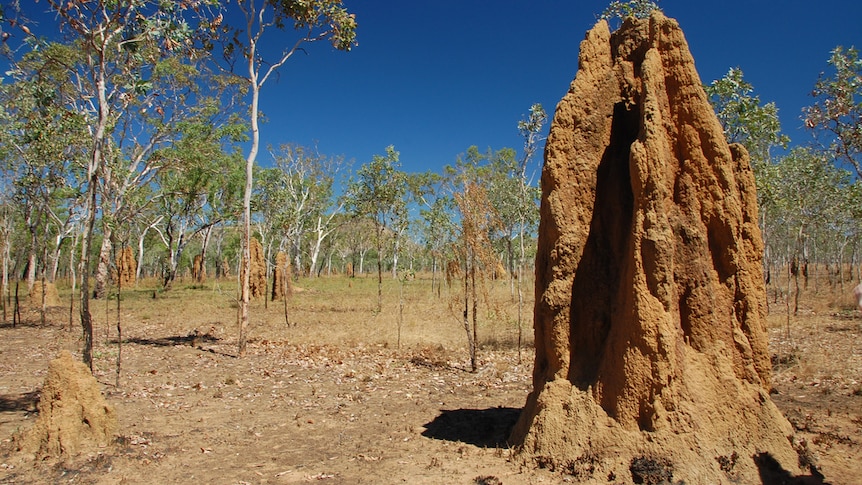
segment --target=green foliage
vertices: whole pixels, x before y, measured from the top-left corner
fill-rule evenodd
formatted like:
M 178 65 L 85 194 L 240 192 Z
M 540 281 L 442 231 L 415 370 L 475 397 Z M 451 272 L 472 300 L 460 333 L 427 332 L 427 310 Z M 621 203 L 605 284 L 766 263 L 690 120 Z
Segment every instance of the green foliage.
M 362 165 L 356 173 L 356 178 L 348 182 L 348 192 L 346 198 L 346 206 L 356 217 L 373 219 L 375 226 L 375 239 L 377 251 L 378 285 L 378 312 L 382 304 L 382 255 L 384 234 L 388 231 L 394 244 L 393 255 L 397 255 L 397 246 L 400 235 L 407 231 L 408 217 L 406 196 L 408 187 L 406 174 L 400 170 L 399 154 L 391 145 L 386 148 L 386 155 L 374 155 L 371 162 Z
M 445 191 L 445 180 L 440 174 L 429 172 L 415 174 L 409 177 L 408 183 L 413 200 L 418 204 L 420 220 L 418 222 L 418 228 L 420 232 L 420 241 L 434 260 L 438 261 L 443 255 L 448 245 L 452 242 L 454 227 L 453 221 L 454 201 Z
M 852 47 L 848 49 L 838 46 L 831 53 L 829 63 L 834 71 L 831 75 L 821 74 L 812 93 L 815 100 L 813 105 L 803 110 L 805 125 L 816 134 L 826 150 L 834 156 L 837 162 L 853 168 L 858 179 L 862 179 L 862 61 L 859 57 L 858 50 Z
M 221 15 L 209 24 L 213 32 L 220 33 L 223 47 L 222 55 L 227 62 L 232 65 L 239 59 L 253 59 L 255 70 L 263 73 L 257 80 L 260 85 L 305 43 L 328 40 L 333 47 L 342 51 L 350 51 L 356 44 L 356 22 L 355 15 L 347 11 L 341 0 L 265 0 L 264 4 L 256 6 L 253 0 L 236 0 L 237 5 L 244 14 L 245 20 L 234 26 L 224 23 Z M 264 61 L 259 52 L 259 43 L 264 31 L 270 26 L 285 31 L 290 25 L 299 37 L 290 47 L 286 48 L 274 62 L 268 62 L 268 67 L 262 68 Z
M 770 199 L 777 209 L 785 224 L 795 227 L 804 226 L 831 219 L 835 211 L 841 204 L 841 191 L 850 186 L 850 173 L 834 166 L 823 154 L 806 147 L 792 149 L 786 156 L 780 158 L 770 172 L 771 184 Z
M 771 156 L 771 149 L 777 147 L 786 148 L 790 140 L 786 135 L 782 134 L 777 108 L 774 102 L 762 104 L 759 97 L 753 94 L 754 90 L 752 85 L 743 79 L 743 71 L 738 68 L 731 68 L 723 78 L 714 81 L 704 88 L 720 122 L 728 143 L 741 143 L 748 151 L 755 176 L 759 205 L 762 212 L 766 211 L 772 194 L 777 189 L 772 185 L 777 183 L 773 175 L 775 170 Z
M 342 208 L 334 193 L 336 183 L 344 165 L 342 157 L 328 157 L 317 152 L 316 148 L 309 148 L 291 144 L 287 144 L 272 152 L 276 167 L 259 170 L 255 176 L 257 183 L 252 202 L 253 210 L 260 215 L 258 230 L 265 232 L 272 242 L 282 247 L 286 245 L 294 259 L 303 253 L 303 248 L 307 242 L 312 248 L 309 264 L 314 264 L 315 248 L 319 251 L 320 245 L 334 230 L 335 216 Z
M 723 78 L 714 81 L 704 88 L 720 122 L 729 143 L 740 143 L 745 146 L 754 162 L 759 163 L 767 162 L 770 158 L 770 149 L 774 147 L 786 147 L 790 139 L 782 134 L 777 108 L 774 102 L 761 104 L 759 96 L 753 95 L 753 86 L 744 80 L 742 69 L 732 67 Z
M 355 34 L 356 26 L 355 15 L 348 12 L 342 5 L 341 0 L 268 0 L 276 12 L 283 12 L 283 15 L 276 15 L 277 26 L 283 29 L 285 17 L 293 19 L 293 26 L 295 30 L 306 30 L 310 32 L 316 28 L 326 26 L 327 32 L 317 35 L 321 37 L 328 37 L 333 47 L 340 50 L 349 51 L 355 43 Z
M 452 221 L 454 202 L 450 197 L 440 196 L 435 198 L 428 208 L 420 209 L 419 213 L 422 220 L 421 228 L 426 249 L 435 257 L 442 256 L 447 246 L 451 243 L 454 228 Z
M 532 159 L 538 147 L 538 144 L 541 140 L 540 135 L 547 121 L 547 114 L 540 103 L 534 103 L 530 108 L 528 117 L 518 122 L 518 129 L 520 134 L 524 139 L 524 154 L 522 162 L 522 178 L 526 178 L 526 166 Z
M 391 145 L 386 148 L 386 155 L 373 155 L 372 161 L 361 166 L 354 179 L 349 182 L 347 205 L 356 217 L 372 217 L 381 229 L 397 223 L 397 219 L 406 213 L 406 203 L 407 181 L 406 174 L 400 170 L 399 154 Z
M 239 154 L 226 148 L 224 144 L 234 139 L 235 131 L 234 121 L 221 125 L 211 123 L 211 118 L 205 115 L 207 107 L 201 106 L 200 116 L 194 116 L 178 124 L 179 136 L 172 144 L 153 155 L 162 161 L 163 169 L 159 171 L 156 182 L 161 195 L 158 199 L 169 221 L 175 217 L 198 220 L 205 225 L 219 222 L 236 214 L 238 210 L 240 184 L 239 179 L 241 175 L 237 169 L 240 165 Z
M 521 176 L 521 166 L 514 150 L 509 148 L 504 148 L 495 152 L 489 151 L 482 157 L 488 161 L 487 190 L 489 200 L 500 222 L 498 229 L 503 240 L 511 240 L 517 235 L 523 215 L 537 213 L 535 191 L 530 191 L 526 197 L 522 197 Z
M 54 245 L 57 251 L 75 218 L 75 207 L 79 201 L 82 169 L 86 164 L 87 148 L 91 138 L 87 130 L 87 118 L 66 104 L 71 91 L 69 72 L 56 58 L 68 51 L 57 44 L 47 44 L 43 49 L 27 53 L 9 72 L 11 83 L 0 85 L 0 96 L 2 107 L 0 111 L 0 159 L 5 177 L 11 182 L 7 194 L 14 198 L 31 235 L 27 245 L 29 251 L 41 253 L 50 238 L 56 241 Z M 42 268 L 49 263 L 42 261 Z
M 494 233 L 501 230 L 500 214 L 494 203 L 494 198 L 502 208 L 512 200 L 503 201 L 503 196 L 496 189 L 492 180 L 501 178 L 495 177 L 495 168 L 502 166 L 512 166 L 514 162 L 514 150 L 505 148 L 497 152 L 488 151 L 485 155 L 481 153 L 476 146 L 470 146 L 465 155 L 458 158 L 454 167 L 447 167 L 454 201 L 458 211 L 459 230 L 456 244 L 462 260 L 469 256 L 477 265 L 489 271 L 496 265 L 495 255 L 491 244 Z M 500 187 L 500 191 L 505 191 L 507 187 Z
M 531 184 L 528 174 L 528 167 L 539 147 L 540 142 L 545 139 L 541 136 L 548 118 L 543 106 L 536 102 L 530 107 L 528 119 L 519 121 L 518 126 L 519 132 L 524 140 L 523 156 L 520 162 L 519 202 L 518 207 L 520 222 L 520 233 L 521 239 L 537 225 L 539 216 L 538 209 L 538 202 L 540 195 L 539 188 Z
M 801 146 L 792 150 L 773 165 L 764 173 L 766 191 L 763 195 L 765 209 L 768 213 L 767 228 L 776 244 L 789 245 L 792 255 L 798 254 L 809 239 L 821 234 L 831 234 L 832 239 L 850 234 L 849 229 L 854 233 L 858 233 L 858 209 L 860 183 L 852 183 L 852 173 L 834 166 L 826 154 Z
M 41 49 L 27 53 L 8 73 L 12 82 L 3 86 L 3 118 L 7 123 L 0 136 L 4 158 L 10 162 L 22 161 L 42 165 L 56 163 L 66 164 L 70 175 L 76 174 L 75 167 L 80 168 L 85 157 L 90 136 L 87 132 L 88 117 L 67 102 L 77 95 L 72 86 L 73 80 L 65 63 L 77 57 L 73 50 L 63 44 L 45 44 Z M 74 182 L 74 177 L 69 177 L 70 182 Z
M 619 19 L 622 21 L 629 17 L 641 19 L 649 17 L 653 11 L 662 11 L 657 3 L 649 0 L 638 0 L 620 1 L 616 0 L 611 2 L 605 10 L 600 14 L 599 19 L 605 20 L 609 22 L 615 19 Z

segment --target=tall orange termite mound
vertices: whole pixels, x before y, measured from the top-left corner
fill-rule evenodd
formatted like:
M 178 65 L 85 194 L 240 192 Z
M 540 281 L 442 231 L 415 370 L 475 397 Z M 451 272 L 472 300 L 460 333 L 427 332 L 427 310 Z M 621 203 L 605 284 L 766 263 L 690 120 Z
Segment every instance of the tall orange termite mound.
M 289 262 L 286 253 L 279 251 L 276 256 L 276 262 L 273 274 L 273 284 L 271 296 L 272 301 L 280 300 L 285 294 L 289 295 L 292 290 L 291 278 L 290 271 L 291 271 Z
M 249 294 L 250 298 L 258 298 L 265 297 L 266 293 L 266 265 L 262 246 L 256 238 L 251 238 L 249 247 L 250 251 L 250 266 L 251 266 L 249 282 Z
M 192 278 L 195 282 L 202 283 L 206 282 L 206 267 L 205 260 L 202 254 L 199 254 L 194 257 L 192 265 Z
M 761 266 L 762 242 L 757 222 L 755 183 L 745 148 L 728 144 L 704 91 L 683 34 L 676 21 L 657 13 L 647 20 L 628 19 L 613 35 L 603 20 L 588 32 L 580 47 L 579 69 L 568 93 L 558 105 L 546 145 L 536 272 L 535 342 L 536 352 L 532 392 L 511 437 L 525 458 L 544 465 L 563 468 L 580 477 L 615 482 L 757 483 L 767 462 L 798 473 L 797 456 L 789 439 L 793 429 L 769 398 L 771 367 L 767 346 L 765 290 Z
M 216 264 L 218 264 L 217 273 L 217 278 L 223 278 L 230 277 L 231 267 L 226 257 Z
M 125 288 L 135 285 L 137 264 L 135 260 L 132 248 L 126 245 L 117 256 L 116 261 L 116 267 L 115 280 Z

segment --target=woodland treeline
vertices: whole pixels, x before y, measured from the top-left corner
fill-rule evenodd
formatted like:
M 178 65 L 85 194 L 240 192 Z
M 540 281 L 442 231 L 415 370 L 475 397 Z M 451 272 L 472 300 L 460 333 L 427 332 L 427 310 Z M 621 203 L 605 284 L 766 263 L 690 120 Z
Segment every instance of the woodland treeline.
M 91 364 L 92 325 L 88 301 L 106 297 L 119 268 L 131 268 L 137 278 L 156 277 L 167 292 L 180 275 L 240 278 L 240 355 L 243 351 L 248 315 L 251 238 L 259 240 L 270 274 L 278 253 L 286 253 L 293 274 L 314 277 L 335 272 L 358 274 L 376 270 L 379 286 L 385 273 L 431 271 L 438 291 L 445 263 L 465 281 L 464 289 L 476 298 L 476 273 L 514 274 L 524 266 L 537 218 L 537 193 L 531 165 L 547 116 L 538 104 L 517 124 L 524 141 L 523 150 L 470 148 L 439 173 L 406 174 L 401 168 L 398 151 L 392 145 L 360 165 L 298 145 L 260 147 L 260 89 L 295 53 L 316 42 L 326 42 L 338 50 L 349 51 L 355 43 L 355 17 L 334 0 L 272 2 L 156 1 L 93 2 L 48 0 L 56 25 L 38 24 L 50 36 L 41 37 L 16 1 L 3 4 L 0 37 L 8 68 L 0 88 L 0 156 L 4 187 L 0 202 L 3 295 L 11 295 L 11 281 L 51 282 L 64 277 L 80 295 L 80 317 L 84 335 L 84 360 Z M 281 54 L 269 59 L 261 56 L 273 32 L 290 31 L 296 38 Z
M 537 151 L 541 148 L 547 117 L 541 105 L 534 105 L 517 124 L 524 143 L 519 149 L 469 147 L 438 172 L 404 173 L 395 147 L 385 147 L 370 160 L 351 162 L 348 154 L 328 155 L 295 143 L 261 148 L 259 137 L 260 87 L 303 46 L 321 41 L 347 52 L 355 43 L 356 20 L 339 1 L 225 2 L 195 0 L 172 2 L 137 0 L 124 2 L 47 0 L 56 25 L 39 24 L 40 34 L 14 3 L 5 3 L 0 23 L 7 68 L 0 90 L 0 159 L 3 189 L 0 193 L 0 246 L 4 313 L 15 282 L 67 280 L 80 297 L 80 313 L 88 362 L 89 298 L 105 298 L 121 253 L 132 251 L 136 278 L 155 277 L 167 292 L 179 276 L 240 278 L 240 319 L 247 323 L 249 240 L 259 239 L 270 272 L 280 251 L 287 255 L 295 276 L 376 273 L 378 280 L 427 270 L 438 288 L 448 275 L 459 275 L 466 307 L 476 313 L 476 278 L 506 277 L 513 283 L 533 279 L 520 274 L 531 265 L 538 217 Z M 705 87 L 729 140 L 746 145 L 756 175 L 768 279 L 785 273 L 803 280 L 817 270 L 838 286 L 859 277 L 862 203 L 862 64 L 854 48 L 833 50 L 820 80 L 813 80 L 812 104 L 801 114 L 815 142 L 793 146 L 780 129 L 775 103 L 762 103 L 738 68 Z M 261 49 L 278 30 L 293 32 L 296 41 L 274 58 L 263 58 Z
M 744 80 L 741 69 L 733 68 L 722 78 L 711 83 L 706 89 L 729 141 L 743 144 L 748 150 L 756 180 L 760 222 L 765 246 L 764 263 L 767 282 L 775 296 L 786 295 L 790 312 L 798 311 L 800 290 L 809 286 L 809 280 L 826 281 L 828 285 L 843 291 L 846 283 L 862 280 L 862 256 L 860 242 L 862 231 L 862 63 L 855 48 L 838 46 L 830 53 L 823 73 L 813 83 L 810 103 L 799 115 L 810 135 L 810 140 L 791 146 L 789 137 L 782 133 L 775 103 L 762 103 L 751 85 Z

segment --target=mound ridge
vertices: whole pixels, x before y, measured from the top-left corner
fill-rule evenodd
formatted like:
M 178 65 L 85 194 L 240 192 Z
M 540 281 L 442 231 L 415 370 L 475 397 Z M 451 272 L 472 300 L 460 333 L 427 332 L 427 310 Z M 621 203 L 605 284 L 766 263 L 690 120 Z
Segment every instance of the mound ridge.
M 567 94 L 558 105 L 546 145 L 536 270 L 535 357 L 532 392 L 511 437 L 524 457 L 546 466 L 567 468 L 578 476 L 611 477 L 644 484 L 641 474 L 655 464 L 657 476 L 694 483 L 755 482 L 761 475 L 756 458 L 766 453 L 790 473 L 798 473 L 797 456 L 791 442 L 792 428 L 769 398 L 771 372 L 765 324 L 766 296 L 761 263 L 763 244 L 757 222 L 755 184 L 747 153 L 741 145 L 729 145 L 704 91 L 683 33 L 676 21 L 655 12 L 649 19 L 628 19 L 613 35 L 603 20 L 588 32 L 580 47 L 579 70 Z

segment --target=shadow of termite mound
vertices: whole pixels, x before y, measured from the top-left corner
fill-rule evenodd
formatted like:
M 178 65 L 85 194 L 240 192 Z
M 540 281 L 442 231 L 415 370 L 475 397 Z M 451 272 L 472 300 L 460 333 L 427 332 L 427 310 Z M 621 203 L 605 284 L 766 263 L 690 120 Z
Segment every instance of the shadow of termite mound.
M 483 409 L 466 409 L 442 410 L 439 416 L 425 426 L 426 430 L 422 432 L 423 436 L 433 439 L 466 443 L 481 447 L 495 448 L 507 446 L 507 439 L 520 413 L 520 409 L 504 407 Z

